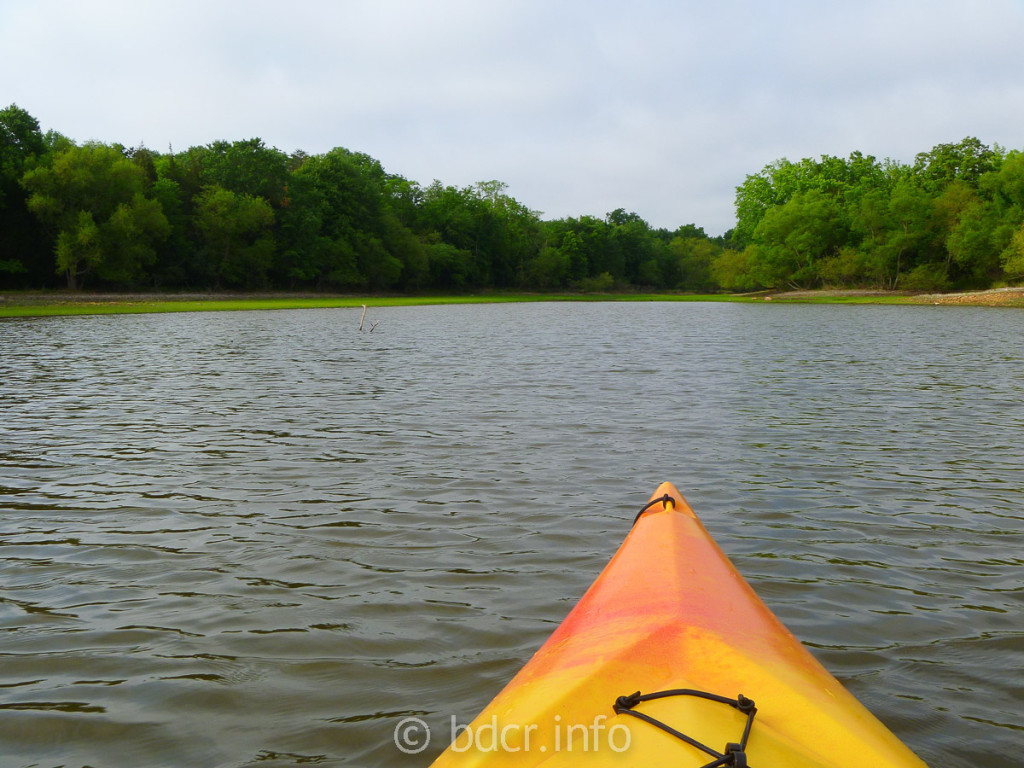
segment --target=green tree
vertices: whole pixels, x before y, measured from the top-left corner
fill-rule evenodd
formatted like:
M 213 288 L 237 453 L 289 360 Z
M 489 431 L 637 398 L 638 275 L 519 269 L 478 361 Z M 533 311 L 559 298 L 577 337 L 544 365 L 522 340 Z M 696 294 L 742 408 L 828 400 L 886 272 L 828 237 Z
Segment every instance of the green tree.
M 444 242 L 436 235 L 427 238 L 423 246 L 427 257 L 429 280 L 429 284 L 443 290 L 462 290 L 473 284 L 473 259 L 472 254 L 449 243 Z
M 217 273 L 226 285 L 250 288 L 264 287 L 274 251 L 274 243 L 270 231 L 274 218 L 273 210 L 266 200 L 252 195 L 236 193 L 218 186 L 209 186 L 199 196 L 197 202 L 196 226 L 202 235 L 209 253 L 218 259 Z
M 712 278 L 724 290 L 739 292 L 749 292 L 770 286 L 770 281 L 763 273 L 763 265 L 765 261 L 760 252 L 761 247 L 751 243 L 742 250 L 724 249 L 712 262 L 710 269 Z
M 817 262 L 834 255 L 843 242 L 846 226 L 836 199 L 814 189 L 796 194 L 784 204 L 769 209 L 754 231 L 754 241 L 762 245 L 759 256 L 763 261 L 763 268 L 772 285 L 790 284 L 795 287 L 810 287 L 818 281 Z
M 146 198 L 142 193 L 135 193 L 130 201 L 119 204 L 105 224 L 102 231 L 104 254 L 97 266 L 97 276 L 106 282 L 121 285 L 131 285 L 144 282 L 151 273 L 158 256 L 158 246 L 170 235 L 171 227 L 158 200 Z
M 276 213 L 279 251 L 272 273 L 274 283 L 293 289 L 299 286 L 308 286 L 320 289 L 326 287 L 332 250 L 330 239 L 324 235 L 323 209 L 320 203 L 320 198 L 309 177 L 293 173 L 289 179 L 287 203 Z M 306 160 L 309 156 L 303 156 L 302 161 Z
M 43 257 L 45 239 L 39 221 L 30 214 L 27 205 L 27 192 L 19 183 L 25 171 L 45 153 L 46 146 L 37 120 L 24 110 L 13 104 L 0 111 L 0 284 L 21 285 L 26 280 L 46 280 L 52 270 L 52 260 Z
M 1019 280 L 1024 278 L 1024 225 L 1012 233 L 1009 243 L 1001 254 L 1001 265 L 1007 277 L 1013 280 Z
M 1001 228 L 996 208 L 980 194 L 977 187 L 961 179 L 955 179 L 933 200 L 932 215 L 932 226 L 935 231 L 939 250 L 945 250 L 944 273 L 953 281 L 963 285 L 987 285 L 999 272 L 999 255 L 1008 240 L 1009 232 Z
M 102 144 L 90 143 L 80 147 L 71 146 L 55 155 L 51 165 L 40 166 L 25 172 L 22 182 L 30 194 L 27 207 L 54 232 L 57 272 L 65 276 L 69 288 L 75 289 L 86 275 L 95 274 L 100 278 L 119 283 L 130 283 L 141 279 L 155 255 L 155 245 L 169 234 L 169 227 L 162 211 L 143 195 L 146 179 L 144 170 L 127 158 L 116 148 Z
M 677 287 L 692 291 L 703 292 L 712 290 L 718 286 L 712 272 L 712 266 L 721 253 L 723 249 L 706 237 L 687 237 L 677 236 L 670 242 L 669 249 L 676 261 L 675 278 L 669 281 L 670 287 Z
M 406 290 L 420 290 L 429 283 L 429 259 L 423 243 L 400 219 L 401 218 L 386 204 L 381 220 L 382 228 L 381 242 L 388 255 L 394 259 L 397 264 L 397 270 L 393 266 L 389 281 L 384 287 L 390 287 L 399 285 Z
M 879 248 L 885 263 L 885 272 L 889 276 L 887 288 L 898 289 L 903 273 L 913 265 L 922 252 L 929 235 L 929 221 L 932 210 L 932 201 L 928 194 L 912 182 L 904 181 L 897 184 L 888 202 L 888 209 L 890 226 Z M 919 275 L 933 275 L 935 270 L 923 271 Z
M 232 192 L 263 198 L 276 210 L 281 207 L 287 195 L 290 159 L 286 154 L 275 148 L 267 147 L 260 138 L 231 142 L 221 141 L 215 142 L 207 147 L 205 152 L 200 155 L 201 161 L 200 179 L 204 186 L 219 186 Z
M 982 194 L 993 203 L 999 216 L 1017 218 L 1024 215 L 1024 152 L 1013 151 L 1008 153 L 997 169 L 984 174 L 979 178 L 978 187 Z
M 530 261 L 527 277 L 531 285 L 544 290 L 563 288 L 568 284 L 571 271 L 571 257 L 560 248 L 545 246 L 540 251 L 536 257 Z
M 881 285 L 885 279 L 885 275 L 878 260 L 862 250 L 852 246 L 842 246 L 835 254 L 821 261 L 818 266 L 818 273 L 825 287 L 849 287 L 853 286 L 864 287 Z
M 13 192 L 18 196 L 18 182 L 30 161 L 44 153 L 45 145 L 38 121 L 27 112 L 16 105 L 12 104 L 0 111 L 0 210 L 8 206 L 8 197 Z
M 320 282 L 336 285 L 339 278 L 347 282 L 339 287 L 386 289 L 396 286 L 404 277 L 410 285 L 421 283 L 429 272 L 428 257 L 421 245 L 390 206 L 394 188 L 379 162 L 367 155 L 337 147 L 324 155 L 307 157 L 293 176 L 305 186 L 304 204 L 315 210 L 315 221 L 319 222 L 319 236 L 334 244 L 317 249 L 316 268 Z
M 459 275 L 467 287 L 491 285 L 491 259 L 484 249 L 485 233 L 480 229 L 485 217 L 485 202 L 470 188 L 459 189 L 436 181 L 425 189 L 420 212 L 420 226 L 425 235 L 435 234 L 440 241 L 452 246 L 454 250 L 446 250 L 430 254 L 431 259 L 442 253 L 447 266 L 441 270 L 442 274 Z M 454 258 L 460 258 L 464 262 L 455 266 L 449 261 Z M 436 273 L 432 266 L 431 273 Z
M 570 274 L 572 282 L 578 285 L 607 273 L 611 278 L 609 286 L 622 279 L 625 272 L 625 261 L 622 249 L 622 241 L 614 237 L 616 226 L 605 219 L 585 215 L 578 218 L 569 218 L 545 222 L 539 225 L 541 239 L 545 244 L 561 248 L 570 258 Z
M 423 204 L 424 193 L 419 184 L 396 175 L 387 175 L 384 180 L 384 194 L 388 207 L 402 225 L 416 233 L 419 223 L 419 207 Z
M 733 242 L 741 247 L 753 240 L 755 230 L 770 210 L 784 205 L 799 194 L 813 191 L 839 201 L 862 194 L 866 190 L 886 184 L 890 170 L 872 156 L 854 152 L 846 159 L 825 155 L 817 160 L 806 158 L 796 163 L 781 159 L 767 165 L 759 173 L 749 176 L 737 189 L 735 204 L 737 224 L 733 232 Z
M 947 276 L 962 277 L 962 283 L 981 287 L 990 284 L 993 278 L 999 274 L 1001 254 L 1012 235 L 1012 228 L 1001 226 L 993 208 L 980 202 L 974 202 L 961 212 L 949 228 L 944 243 L 947 253 L 945 268 Z
M 606 221 L 610 226 L 609 245 L 614 254 L 614 271 L 610 270 L 615 278 L 636 285 L 655 286 L 661 284 L 665 276 L 662 272 L 662 263 L 666 262 L 664 245 L 646 221 L 634 212 L 627 212 L 621 208 L 606 214 Z
M 737 224 L 734 230 L 734 241 L 742 247 L 752 240 L 755 229 L 770 209 L 783 204 L 797 191 L 794 182 L 795 175 L 792 171 L 792 163 L 784 158 L 765 166 L 759 173 L 748 175 L 743 183 L 736 188 L 735 209 Z
M 154 287 L 182 286 L 197 287 L 208 287 L 215 283 L 215 269 L 205 261 L 194 225 L 194 212 L 192 201 L 186 198 L 181 186 L 171 178 L 161 175 L 159 159 L 157 157 L 158 179 L 153 183 L 148 195 L 159 203 L 170 227 L 168 237 L 158 245 L 156 261 L 150 272 L 150 281 Z
M 999 252 L 1001 265 L 1009 278 L 1017 279 L 1020 274 L 1018 258 L 1021 240 L 1020 230 L 1024 222 L 1024 152 L 1014 151 L 1006 155 L 998 169 L 985 174 L 979 180 L 979 189 L 986 202 L 986 211 L 989 216 L 992 250 Z
M 482 234 L 482 247 L 487 253 L 489 270 L 494 286 L 507 287 L 523 282 L 527 262 L 538 252 L 541 237 L 538 214 L 505 193 L 508 185 L 503 182 L 494 180 L 477 183 L 475 190 L 484 207 L 475 207 L 478 231 Z
M 998 148 L 992 149 L 974 137 L 967 137 L 956 143 L 937 144 L 931 151 L 917 154 L 913 168 L 913 173 L 928 191 L 937 191 L 957 180 L 976 185 L 982 175 L 997 168 L 1002 158 L 1001 152 Z
M 584 242 L 577 232 L 570 230 L 563 233 L 558 250 L 567 264 L 568 270 L 567 277 L 569 281 L 579 281 L 588 276 L 588 259 Z

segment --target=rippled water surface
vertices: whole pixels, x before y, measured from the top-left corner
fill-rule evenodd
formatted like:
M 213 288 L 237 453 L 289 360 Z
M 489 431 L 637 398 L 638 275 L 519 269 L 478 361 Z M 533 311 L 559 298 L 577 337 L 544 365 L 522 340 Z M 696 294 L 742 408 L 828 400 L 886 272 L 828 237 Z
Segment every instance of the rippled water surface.
M 371 309 L 375 333 L 357 333 L 360 309 L 35 319 L 0 321 L 0 765 L 45 767 L 426 765 L 444 747 L 449 716 L 469 720 L 530 656 L 574 604 L 620 543 L 636 512 L 662 479 L 675 482 L 755 589 L 837 677 L 934 768 L 1020 765 L 1024 731 L 1024 313 L 1011 310 L 916 307 L 769 306 L 726 304 L 541 304 Z M 437 726 L 434 740 L 420 756 L 404 756 L 391 741 L 394 726 L 407 715 Z

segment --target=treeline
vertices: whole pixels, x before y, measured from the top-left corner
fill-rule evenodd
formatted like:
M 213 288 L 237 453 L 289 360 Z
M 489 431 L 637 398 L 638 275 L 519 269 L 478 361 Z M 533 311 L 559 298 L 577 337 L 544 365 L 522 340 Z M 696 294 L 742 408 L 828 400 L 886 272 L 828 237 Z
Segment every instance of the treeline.
M 913 165 L 883 161 L 855 152 L 848 159 L 826 156 L 794 163 L 781 159 L 746 179 L 736 192 L 737 224 L 730 240 L 735 249 L 723 254 L 712 269 L 715 281 L 726 290 L 789 286 L 807 288 L 822 286 L 865 287 L 916 290 L 940 290 L 954 287 L 981 288 L 1024 276 L 1024 153 L 987 146 L 971 136 L 955 144 L 943 144 L 916 156 Z
M 638 215 L 620 209 L 603 216 L 547 220 L 507 194 L 505 184 L 492 180 L 461 189 L 435 181 L 427 187 L 388 172 L 372 157 L 339 147 L 322 155 L 286 154 L 256 139 L 212 144 L 169 153 L 92 142 L 81 145 L 54 131 L 43 133 L 34 117 L 14 105 L 0 111 L 0 287 L 15 288 L 267 289 L 372 292 L 466 291 L 486 288 L 548 290 L 665 289 L 698 292 L 823 285 L 934 289 L 949 286 L 982 286 L 1024 274 L 1024 156 L 967 139 L 957 145 L 940 145 L 908 166 L 863 156 L 773 163 L 736 188 L 737 228 L 714 239 L 693 223 L 673 230 L 653 228 Z
M 11 287 L 202 289 L 385 291 L 460 291 L 487 288 L 604 290 L 631 286 L 712 288 L 710 261 L 723 247 L 692 225 L 673 232 L 652 228 L 635 214 L 616 211 L 603 218 L 586 217 L 547 221 L 507 194 L 505 184 L 494 180 L 459 189 L 436 181 L 427 187 L 385 171 L 377 159 L 339 147 L 322 155 L 286 154 L 256 139 L 212 144 L 164 154 L 146 148 L 90 143 L 79 145 L 56 132 L 41 133 L 37 120 L 15 105 L 0 112 L 0 218 L 0 285 Z

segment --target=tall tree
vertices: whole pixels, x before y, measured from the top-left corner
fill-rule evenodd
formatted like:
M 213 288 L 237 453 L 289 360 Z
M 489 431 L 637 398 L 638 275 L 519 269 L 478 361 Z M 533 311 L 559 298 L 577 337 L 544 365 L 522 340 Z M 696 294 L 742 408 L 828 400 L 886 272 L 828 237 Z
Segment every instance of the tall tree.
M 705 236 L 676 236 L 668 246 L 675 260 L 675 277 L 667 283 L 669 287 L 682 288 L 686 290 L 702 292 L 712 290 L 717 286 L 712 275 L 712 265 L 722 251 L 721 247 Z
M 538 214 L 505 193 L 509 186 L 503 182 L 493 180 L 479 183 L 474 187 L 485 206 L 475 208 L 478 218 L 477 228 L 485 234 L 483 247 L 489 255 L 489 266 L 493 284 L 497 287 L 509 287 L 524 280 L 526 262 L 538 251 L 540 239 Z
M 763 246 L 761 253 L 767 273 L 775 285 L 789 284 L 795 287 L 811 287 L 819 281 L 818 262 L 833 255 L 842 243 L 846 226 L 837 200 L 815 189 L 796 194 L 784 204 L 768 210 L 754 232 L 754 239 Z
M 436 269 L 433 263 L 430 268 L 431 274 L 445 275 L 444 280 L 458 279 L 466 287 L 478 287 L 491 284 L 490 259 L 483 247 L 483 233 L 480 226 L 484 218 L 484 202 L 472 188 L 460 188 L 442 185 L 438 180 L 424 190 L 422 203 L 420 207 L 420 226 L 430 243 L 432 232 L 438 241 L 453 247 L 444 249 L 428 248 L 428 259 L 440 258 L 441 262 Z
M 916 156 L 913 171 L 927 189 L 933 191 L 940 190 L 955 180 L 959 180 L 976 185 L 981 175 L 998 167 L 1002 157 L 1000 149 L 993 149 L 973 137 L 967 137 L 956 143 L 939 144 L 928 152 L 920 153 Z
M 324 155 L 307 157 L 293 175 L 308 188 L 308 202 L 315 207 L 320 223 L 320 236 L 328 240 L 320 250 L 319 279 L 334 283 L 340 278 L 350 282 L 339 287 L 383 289 L 395 286 L 401 278 L 404 264 L 394 253 L 399 252 L 414 260 L 421 254 L 405 235 L 404 226 L 387 208 L 387 177 L 380 163 L 368 155 L 337 147 Z M 426 268 L 421 264 L 415 268 L 418 273 L 426 272 Z
M 0 284 L 19 285 L 24 280 L 46 280 L 52 261 L 44 256 L 44 238 L 39 222 L 29 212 L 27 206 L 27 192 L 19 183 L 23 174 L 47 149 L 37 120 L 24 110 L 13 104 L 0 111 Z
M 95 274 L 102 280 L 125 284 L 139 280 L 155 255 L 155 244 L 167 236 L 170 229 L 159 205 L 154 206 L 143 194 L 146 181 L 145 171 L 114 147 L 96 143 L 72 146 L 54 156 L 52 165 L 45 165 L 26 171 L 22 182 L 30 194 L 27 207 L 54 232 L 57 271 L 66 278 L 68 288 L 75 289 L 86 275 Z
M 290 159 L 286 154 L 275 148 L 267 147 L 260 138 L 231 142 L 219 141 L 209 145 L 201 156 L 201 166 L 200 177 L 204 186 L 216 185 L 238 194 L 262 197 L 275 209 L 280 208 L 287 195 Z
M 881 249 L 886 263 L 886 271 L 889 277 L 887 288 L 894 289 L 900 288 L 905 273 L 922 253 L 929 234 L 929 220 L 932 210 L 931 198 L 919 187 L 908 180 L 897 184 L 888 202 L 890 227 L 887 232 Z M 924 277 L 935 273 L 923 262 L 916 265 L 923 268 L 919 274 L 918 283 L 909 287 L 926 289 L 939 286 L 926 285 L 921 282 Z
M 269 231 L 274 219 L 273 209 L 264 199 L 252 195 L 242 194 L 214 185 L 206 188 L 197 201 L 197 226 L 203 236 L 210 254 L 218 261 L 218 275 L 226 285 L 261 289 L 265 284 L 274 249 L 273 239 Z
M 8 193 L 17 190 L 19 180 L 30 160 L 43 154 L 45 147 L 43 137 L 37 120 L 14 103 L 0 111 L 0 207 L 6 207 Z
M 1013 280 L 1019 280 L 1024 279 L 1024 225 L 1013 231 L 1009 242 L 1001 254 L 1001 265 L 1007 277 Z

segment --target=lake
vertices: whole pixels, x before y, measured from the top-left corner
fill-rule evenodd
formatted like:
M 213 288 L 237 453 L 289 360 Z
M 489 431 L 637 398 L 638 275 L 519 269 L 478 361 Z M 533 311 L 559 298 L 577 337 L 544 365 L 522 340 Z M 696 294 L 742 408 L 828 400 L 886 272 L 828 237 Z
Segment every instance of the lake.
M 361 334 L 359 308 L 0 320 L 0 762 L 6 766 L 425 766 L 446 746 L 449 717 L 470 720 L 546 639 L 614 553 L 658 482 L 673 481 L 760 596 L 834 674 L 924 760 L 936 768 L 1019 765 L 1024 735 L 1024 311 L 977 308 L 660 303 L 541 304 L 371 308 Z M 404 755 L 393 742 L 395 725 L 407 716 L 429 723 L 433 739 L 419 755 Z

